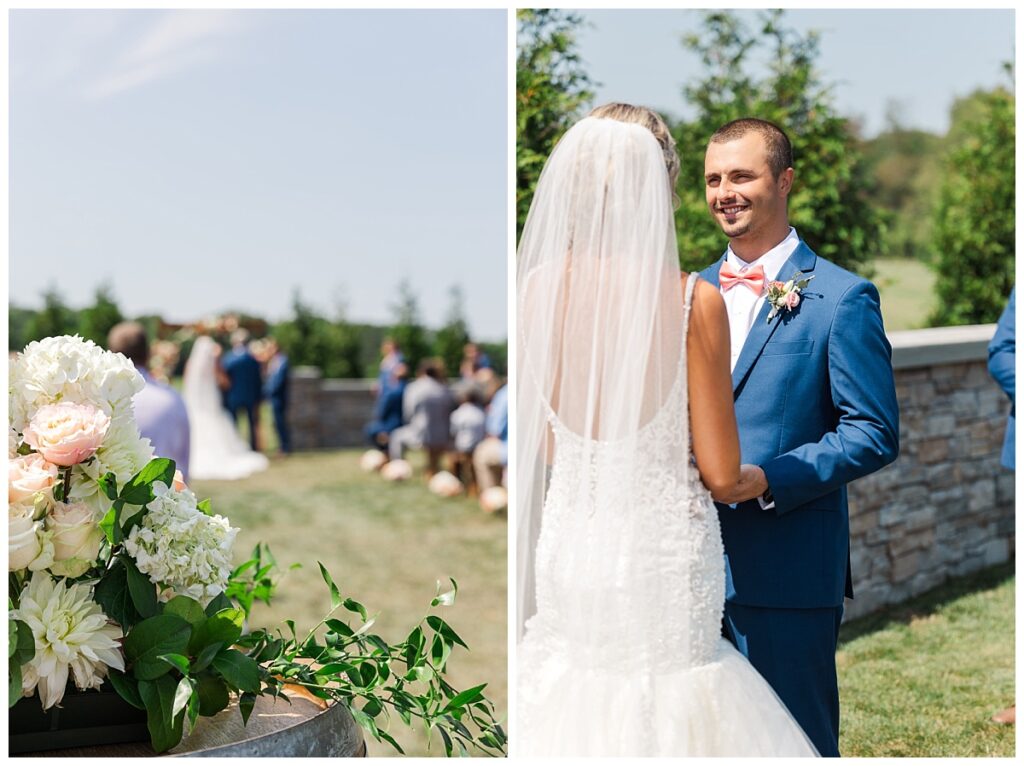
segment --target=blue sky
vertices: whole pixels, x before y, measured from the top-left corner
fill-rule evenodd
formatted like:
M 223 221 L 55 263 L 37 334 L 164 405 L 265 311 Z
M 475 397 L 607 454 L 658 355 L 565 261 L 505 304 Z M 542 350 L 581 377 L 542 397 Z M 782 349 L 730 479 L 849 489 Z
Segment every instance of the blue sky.
M 437 327 L 448 313 L 450 285 L 461 285 L 471 332 L 481 340 L 506 337 L 507 117 L 506 11 L 319 11 L 13 11 L 10 17 L 10 299 L 17 305 L 36 306 L 45 287 L 55 283 L 72 307 L 88 304 L 98 284 L 109 282 L 125 314 L 160 312 L 171 321 L 190 321 L 232 306 L 278 320 L 288 314 L 293 287 L 325 314 L 343 300 L 350 320 L 388 323 L 399 280 L 406 277 L 418 295 L 424 322 Z
M 821 31 L 819 67 L 825 81 L 833 84 L 838 112 L 860 118 L 868 137 L 885 128 L 885 114 L 890 102 L 899 105 L 897 111 L 903 125 L 943 133 L 947 130 L 949 109 L 955 97 L 965 95 L 978 87 L 1010 86 L 1001 63 L 1013 60 L 1014 18 L 1013 10 L 790 10 L 785 15 L 788 24 L 801 30 L 814 29 Z M 699 78 L 702 64 L 681 42 L 683 34 L 700 30 L 701 10 L 658 10 L 630 11 L 594 10 L 579 12 L 590 25 L 579 34 L 579 49 L 590 77 L 601 83 L 595 103 L 619 100 L 647 105 L 678 117 L 689 114 L 681 94 L 683 85 Z M 735 11 L 754 31 L 759 11 Z

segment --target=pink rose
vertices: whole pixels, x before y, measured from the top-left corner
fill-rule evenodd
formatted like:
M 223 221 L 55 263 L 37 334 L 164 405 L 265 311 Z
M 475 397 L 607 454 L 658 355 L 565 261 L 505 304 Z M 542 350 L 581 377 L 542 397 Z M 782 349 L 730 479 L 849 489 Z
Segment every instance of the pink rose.
M 768 286 L 776 290 L 781 290 L 785 287 L 785 283 L 781 281 L 776 280 L 771 282 Z
M 36 496 L 41 493 L 47 494 L 51 493 L 59 472 L 58 466 L 48 461 L 40 454 L 31 454 L 10 459 L 8 466 L 9 503 L 13 504 L 28 500 L 33 501 Z
M 793 310 L 799 305 L 800 301 L 800 297 L 798 293 L 794 292 L 790 292 L 785 299 L 785 303 L 789 310 Z
M 89 405 L 68 403 L 60 403 L 40 407 L 23 433 L 24 440 L 47 460 L 60 466 L 70 466 L 78 464 L 90 458 L 100 446 L 110 425 L 110 418 L 101 411 Z

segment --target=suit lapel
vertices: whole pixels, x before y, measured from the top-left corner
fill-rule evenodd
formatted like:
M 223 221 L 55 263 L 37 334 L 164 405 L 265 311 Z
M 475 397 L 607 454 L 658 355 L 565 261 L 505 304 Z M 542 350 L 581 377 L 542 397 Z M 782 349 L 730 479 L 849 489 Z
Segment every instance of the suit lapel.
M 746 339 L 732 374 L 732 385 L 735 392 L 749 373 L 752 367 L 761 354 L 764 347 L 782 321 L 782 313 L 777 314 L 769 323 L 767 319 L 772 307 L 766 299 Z M 797 248 L 778 273 L 777 280 L 786 281 L 799 272 L 807 273 L 813 271 L 817 257 L 802 240 Z

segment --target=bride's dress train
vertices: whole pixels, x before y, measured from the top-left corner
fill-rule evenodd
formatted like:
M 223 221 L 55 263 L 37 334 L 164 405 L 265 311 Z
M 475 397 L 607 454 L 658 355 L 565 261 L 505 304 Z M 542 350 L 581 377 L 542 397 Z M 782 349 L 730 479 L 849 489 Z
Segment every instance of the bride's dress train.
M 267 468 L 270 462 L 265 455 L 254 451 L 243 441 L 229 415 L 221 404 L 221 397 L 216 380 L 215 367 L 217 360 L 214 341 L 206 336 L 200 336 L 195 341 L 184 372 L 183 395 L 189 417 L 190 433 L 190 478 L 229 480 L 240 479 Z
M 536 613 L 528 621 L 518 652 L 517 754 L 541 756 L 813 756 L 816 750 L 769 685 L 720 633 L 725 594 L 723 550 L 716 507 L 690 461 L 685 352 L 663 405 L 639 432 L 621 441 L 588 440 L 569 428 L 548 407 L 548 419 L 554 442 L 554 457 L 536 550 Z M 690 275 L 684 313 L 687 318 L 696 275 Z

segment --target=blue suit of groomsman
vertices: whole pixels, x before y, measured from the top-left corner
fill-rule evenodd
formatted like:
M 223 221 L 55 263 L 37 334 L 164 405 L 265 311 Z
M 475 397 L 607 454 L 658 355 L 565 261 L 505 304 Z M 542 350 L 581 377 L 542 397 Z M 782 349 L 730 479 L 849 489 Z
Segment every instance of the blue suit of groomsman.
M 898 454 L 898 412 L 889 345 L 884 332 L 877 290 L 871 283 L 817 256 L 788 225 L 785 203 L 793 176 L 788 138 L 775 126 L 757 121 L 751 133 L 725 125 L 711 140 L 705 164 L 708 204 L 730 241 L 730 251 L 700 275 L 720 287 L 719 272 L 729 253 L 742 270 L 765 268 L 765 280 L 811 277 L 797 305 L 768 318 L 772 308 L 762 288 L 740 284 L 732 287 L 755 313 L 741 348 L 734 349 L 732 381 L 743 464 L 762 477 L 755 497 L 730 505 L 718 504 L 725 553 L 726 599 L 723 633 L 768 681 L 823 756 L 838 756 L 839 702 L 835 657 L 844 596 L 852 597 L 847 484 L 892 462 Z M 787 163 L 774 175 L 767 163 L 769 140 L 777 132 L 788 152 Z
M 287 421 L 287 411 L 290 365 L 287 355 L 278 349 L 276 342 L 272 341 L 272 347 L 266 370 L 267 377 L 263 389 L 264 396 L 270 401 L 280 450 L 286 454 L 291 452 L 290 432 Z
M 250 429 L 250 438 L 251 448 L 256 452 L 257 446 L 258 408 L 262 393 L 262 383 L 259 363 L 248 351 L 245 345 L 249 334 L 239 335 L 237 330 L 232 339 L 234 344 L 231 352 L 225 355 L 222 360 L 223 368 L 229 379 L 229 387 L 224 400 L 227 408 L 235 419 L 240 412 L 244 412 L 248 418 Z
M 1015 466 L 1015 287 L 1011 292 L 1008 303 L 999 320 L 996 332 L 988 348 L 989 360 L 988 365 L 990 373 L 1010 399 L 1011 409 L 1008 417 L 1001 462 L 1003 466 L 1012 470 Z

